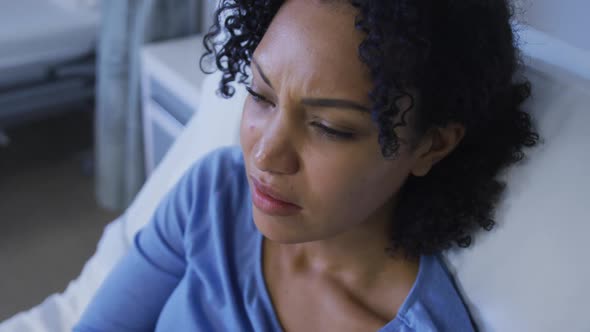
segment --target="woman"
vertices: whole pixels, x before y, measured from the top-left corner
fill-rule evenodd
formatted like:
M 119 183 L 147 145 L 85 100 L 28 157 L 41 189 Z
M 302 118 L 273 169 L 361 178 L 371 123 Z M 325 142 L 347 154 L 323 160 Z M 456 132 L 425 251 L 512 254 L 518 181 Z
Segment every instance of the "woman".
M 392 0 L 372 1 L 292 0 L 286 1 L 224 0 L 217 13 L 218 20 L 204 41 L 223 74 L 220 91 L 226 97 L 233 95 L 232 81 L 244 82 L 250 95 L 244 106 L 241 130 L 241 147 L 217 150 L 195 165 L 160 206 L 151 223 L 136 236 L 133 249 L 104 282 L 75 331 L 472 331 L 476 328 L 438 254 L 455 243 L 466 248 L 475 229 L 493 227 L 492 213 L 504 185 L 495 178 L 499 171 L 523 158 L 522 149 L 537 142 L 529 117 L 519 106 L 528 95 L 528 84 L 514 81 L 517 60 L 507 1 L 447 0 Z

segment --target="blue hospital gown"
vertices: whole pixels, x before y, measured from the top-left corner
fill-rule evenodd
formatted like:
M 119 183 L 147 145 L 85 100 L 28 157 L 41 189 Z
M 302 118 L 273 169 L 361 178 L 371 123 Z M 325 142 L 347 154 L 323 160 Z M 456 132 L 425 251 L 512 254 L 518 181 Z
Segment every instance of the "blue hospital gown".
M 160 205 L 150 223 L 137 233 L 129 253 L 116 266 L 99 289 L 75 328 L 74 332 L 120 331 L 157 331 L 161 332 L 202 331 L 281 331 L 280 326 L 263 279 L 261 259 L 262 237 L 252 221 L 250 194 L 240 148 L 225 148 L 213 152 L 192 167 Z M 439 256 L 422 256 L 416 281 L 395 319 L 382 328 L 381 332 L 438 331 L 468 332 L 473 330 L 468 312 Z

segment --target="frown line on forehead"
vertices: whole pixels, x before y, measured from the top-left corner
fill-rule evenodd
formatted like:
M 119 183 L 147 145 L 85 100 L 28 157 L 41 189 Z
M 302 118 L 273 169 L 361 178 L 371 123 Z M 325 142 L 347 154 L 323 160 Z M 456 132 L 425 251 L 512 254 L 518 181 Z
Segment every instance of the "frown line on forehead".
M 312 107 L 327 108 L 350 109 L 363 112 L 369 112 L 370 108 L 363 105 L 357 102 L 349 100 L 344 99 L 326 98 L 302 98 L 301 103 L 308 106 Z M 260 66 L 257 60 L 253 56 L 252 62 L 259 74 L 263 81 L 270 87 L 274 89 L 272 84 Z

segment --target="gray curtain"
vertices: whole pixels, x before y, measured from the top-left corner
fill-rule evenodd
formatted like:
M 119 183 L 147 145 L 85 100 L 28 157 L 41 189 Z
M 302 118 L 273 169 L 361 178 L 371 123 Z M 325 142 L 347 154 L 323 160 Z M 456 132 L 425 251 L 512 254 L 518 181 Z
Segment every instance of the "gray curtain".
M 102 0 L 102 22 L 99 40 L 97 78 L 95 137 L 96 194 L 100 205 L 111 210 L 121 210 L 127 207 L 141 187 L 145 179 L 141 113 L 140 72 L 140 53 L 142 44 L 198 33 L 200 29 L 200 7 L 199 0 Z

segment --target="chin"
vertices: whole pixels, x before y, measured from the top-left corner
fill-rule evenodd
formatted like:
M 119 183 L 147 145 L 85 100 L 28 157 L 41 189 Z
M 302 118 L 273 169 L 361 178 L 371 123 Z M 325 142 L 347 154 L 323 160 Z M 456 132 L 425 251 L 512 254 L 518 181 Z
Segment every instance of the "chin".
M 301 225 L 302 223 L 297 220 L 291 218 L 270 216 L 258 211 L 254 207 L 253 219 L 256 226 L 260 233 L 271 241 L 283 244 L 294 244 L 313 241 L 308 234 L 306 237 L 306 235 Z

